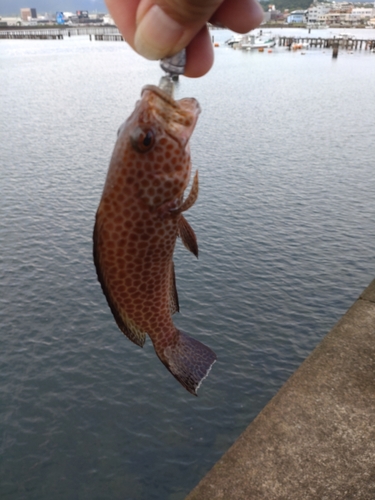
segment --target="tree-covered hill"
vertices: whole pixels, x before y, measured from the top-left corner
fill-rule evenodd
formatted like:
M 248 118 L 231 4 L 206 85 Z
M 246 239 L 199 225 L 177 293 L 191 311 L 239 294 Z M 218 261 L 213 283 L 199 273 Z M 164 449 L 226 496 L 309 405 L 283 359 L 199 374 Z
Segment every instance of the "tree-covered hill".
M 286 8 L 290 11 L 297 10 L 305 10 L 309 8 L 313 4 L 313 0 L 268 0 L 270 1 L 264 0 L 259 0 L 264 10 L 267 11 L 270 4 L 275 5 L 276 10 L 283 12 Z M 360 7 L 365 7 L 367 6 L 372 7 L 374 3 L 365 4 L 363 0 L 346 0 L 352 3 L 361 3 Z M 340 0 L 338 0 L 337 3 L 340 3 Z M 324 1 L 319 2 L 324 4 Z M 330 1 L 326 3 L 331 3 Z
M 270 1 L 262 1 L 260 2 L 264 10 L 268 12 L 268 6 L 271 4 L 275 5 L 276 10 L 283 12 L 286 8 L 290 11 L 299 10 L 305 10 L 312 4 L 312 0 L 272 0 Z

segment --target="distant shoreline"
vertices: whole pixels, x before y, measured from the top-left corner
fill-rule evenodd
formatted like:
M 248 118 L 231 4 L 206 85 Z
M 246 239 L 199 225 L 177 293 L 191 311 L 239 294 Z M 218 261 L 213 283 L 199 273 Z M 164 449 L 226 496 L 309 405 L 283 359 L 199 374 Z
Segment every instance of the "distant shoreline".
M 4 25 L 0 24 L 0 30 L 32 30 L 55 29 L 64 30 L 84 28 L 110 28 L 117 29 L 117 27 L 113 25 L 100 25 L 96 24 L 88 24 L 71 26 L 58 24 L 30 25 Z M 270 29 L 275 28 L 280 29 L 304 29 L 317 31 L 321 31 L 323 29 L 316 27 L 309 27 L 305 24 L 295 23 L 291 24 L 279 23 L 265 23 L 254 29 Z M 324 29 L 375 29 L 367 26 L 337 25 L 333 24 Z M 215 30 L 226 29 L 219 27 L 209 25 L 209 29 Z
M 291 28 L 312 30 L 317 31 L 323 31 L 323 29 L 321 28 L 310 26 L 309 27 L 305 24 L 299 24 L 295 23 L 291 24 L 277 23 L 264 23 L 257 29 L 268 28 L 285 28 L 289 29 Z M 343 25 L 334 24 L 327 26 L 324 30 L 333 29 L 367 29 L 367 26 L 361 26 Z M 374 27 L 370 29 L 375 29 Z

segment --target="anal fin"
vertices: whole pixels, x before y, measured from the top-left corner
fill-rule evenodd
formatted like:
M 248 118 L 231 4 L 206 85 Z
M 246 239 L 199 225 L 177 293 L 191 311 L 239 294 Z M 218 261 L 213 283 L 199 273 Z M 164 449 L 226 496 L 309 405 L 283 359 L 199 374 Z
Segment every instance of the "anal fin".
M 141 347 L 144 345 L 146 338 L 146 333 L 141 330 L 134 324 L 129 319 L 123 320 L 121 315 L 119 316 L 120 320 L 118 318 L 113 312 L 112 307 L 111 309 L 117 324 L 120 329 L 132 342 Z

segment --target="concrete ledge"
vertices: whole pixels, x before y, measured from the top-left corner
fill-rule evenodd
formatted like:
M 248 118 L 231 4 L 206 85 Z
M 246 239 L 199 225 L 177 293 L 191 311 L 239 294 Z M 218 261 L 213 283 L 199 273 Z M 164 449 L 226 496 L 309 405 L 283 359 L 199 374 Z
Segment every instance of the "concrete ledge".
M 185 500 L 276 500 L 375 500 L 375 279 L 314 351 L 302 364 L 214 467 L 188 496 Z

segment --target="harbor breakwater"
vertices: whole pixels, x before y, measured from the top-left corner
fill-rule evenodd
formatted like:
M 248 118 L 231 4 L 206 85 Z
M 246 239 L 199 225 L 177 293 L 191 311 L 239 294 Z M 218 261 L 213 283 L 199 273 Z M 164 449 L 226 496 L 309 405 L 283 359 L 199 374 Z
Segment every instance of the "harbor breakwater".
M 240 500 L 248 499 L 255 500 L 311 500 L 332 499 L 369 500 L 375 498 L 374 458 L 375 454 L 375 377 L 375 279 L 314 351 L 302 364 L 219 461 L 188 496 L 185 500 L 217 500 L 221 499 Z

